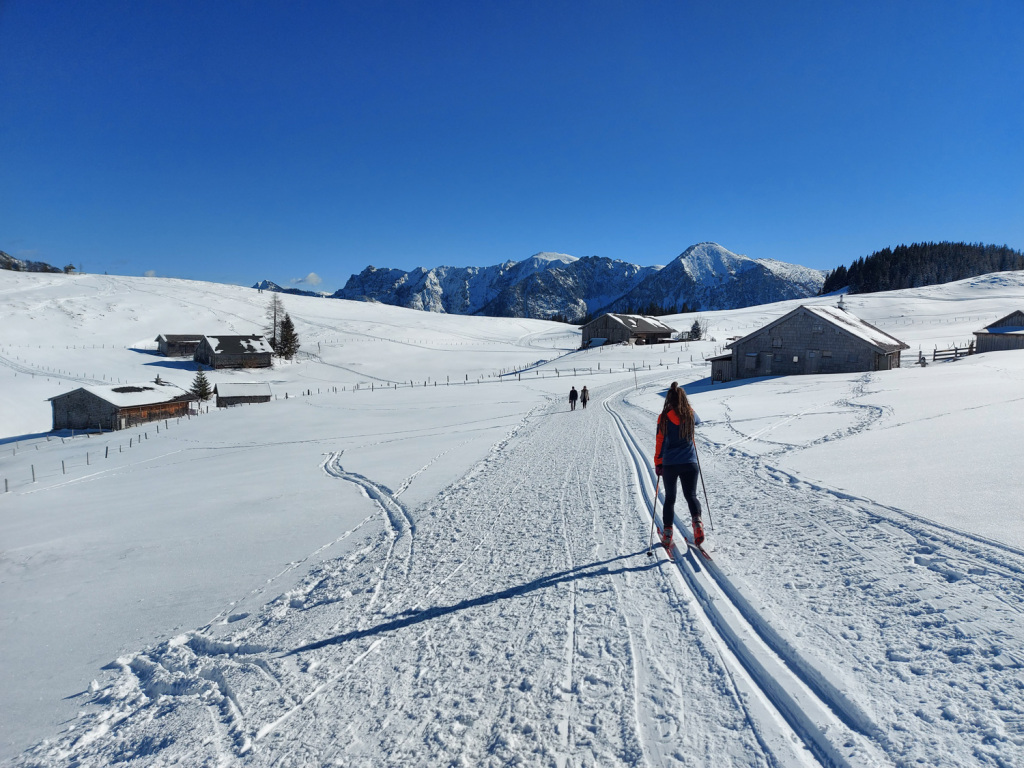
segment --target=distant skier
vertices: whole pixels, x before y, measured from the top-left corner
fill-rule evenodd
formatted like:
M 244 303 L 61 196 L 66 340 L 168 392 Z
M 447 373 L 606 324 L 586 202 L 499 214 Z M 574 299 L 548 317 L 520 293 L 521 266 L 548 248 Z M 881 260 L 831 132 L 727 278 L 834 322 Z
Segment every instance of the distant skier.
M 589 391 L 585 385 L 580 392 L 580 401 L 583 409 L 586 409 L 588 402 L 590 398 Z
M 573 385 L 569 394 L 570 409 L 575 411 L 577 400 L 579 396 L 577 391 Z
M 655 470 L 657 475 L 665 479 L 665 499 L 662 513 L 663 523 L 662 544 L 667 549 L 671 549 L 676 495 L 676 481 L 680 481 L 690 513 L 695 543 L 699 545 L 705 540 L 701 517 L 701 508 L 697 496 L 697 483 L 699 476 L 699 467 L 694 440 L 694 426 L 702 422 L 690 405 L 684 389 L 673 381 L 666 395 L 663 410 L 657 421 L 655 457 Z

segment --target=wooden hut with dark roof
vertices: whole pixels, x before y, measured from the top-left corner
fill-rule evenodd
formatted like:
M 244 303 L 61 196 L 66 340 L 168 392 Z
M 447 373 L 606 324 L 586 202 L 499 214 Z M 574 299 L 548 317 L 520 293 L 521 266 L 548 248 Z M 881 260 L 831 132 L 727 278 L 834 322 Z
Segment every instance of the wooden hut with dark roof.
M 829 306 L 801 306 L 771 323 L 727 345 L 731 352 L 711 359 L 713 381 L 730 381 L 734 379 L 768 376 L 826 373 L 844 373 L 889 370 L 900 366 L 901 351 L 910 348 L 907 344 L 840 308 Z
M 581 327 L 582 336 L 581 347 L 595 346 L 625 342 L 644 344 L 659 343 L 669 341 L 674 330 L 658 319 L 650 316 L 606 313 Z
M 202 338 L 202 334 L 159 334 L 155 340 L 158 345 L 158 351 L 165 356 L 172 357 L 192 357 Z
M 1024 311 L 1018 310 L 995 322 L 981 330 L 973 332 L 976 338 L 976 353 L 1024 349 Z
M 267 382 L 221 382 L 214 386 L 214 394 L 217 407 L 229 407 L 235 405 L 270 402 L 273 396 L 270 386 Z
M 206 365 L 213 369 L 230 368 L 257 368 L 272 367 L 273 350 L 265 338 L 259 335 L 225 335 L 213 336 L 205 335 L 201 340 L 192 358 L 198 363 Z

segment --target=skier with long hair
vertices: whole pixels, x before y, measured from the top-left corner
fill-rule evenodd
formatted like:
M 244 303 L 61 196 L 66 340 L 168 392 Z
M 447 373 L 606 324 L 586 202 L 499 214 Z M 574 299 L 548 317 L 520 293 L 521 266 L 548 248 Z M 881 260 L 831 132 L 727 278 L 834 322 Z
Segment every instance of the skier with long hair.
M 694 440 L 695 426 L 702 422 L 691 407 L 684 389 L 673 381 L 666 395 L 662 413 L 658 416 L 655 455 L 655 472 L 665 480 L 665 496 L 662 514 L 663 521 L 662 544 L 667 549 L 671 549 L 677 487 L 677 481 L 681 484 L 684 496 L 690 512 L 695 544 L 699 545 L 705 540 L 701 517 L 701 506 L 697 497 L 697 483 L 700 473 Z

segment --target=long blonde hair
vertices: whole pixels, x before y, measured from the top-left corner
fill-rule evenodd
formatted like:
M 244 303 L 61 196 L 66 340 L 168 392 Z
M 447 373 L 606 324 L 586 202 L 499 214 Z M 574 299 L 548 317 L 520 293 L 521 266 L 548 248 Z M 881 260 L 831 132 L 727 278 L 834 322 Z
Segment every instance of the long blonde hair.
M 692 441 L 694 437 L 694 429 L 695 425 L 694 412 L 690 405 L 684 389 L 676 382 L 672 382 L 666 395 L 662 413 L 658 420 L 666 435 L 670 421 L 666 415 L 672 410 L 679 419 L 679 435 L 682 439 Z

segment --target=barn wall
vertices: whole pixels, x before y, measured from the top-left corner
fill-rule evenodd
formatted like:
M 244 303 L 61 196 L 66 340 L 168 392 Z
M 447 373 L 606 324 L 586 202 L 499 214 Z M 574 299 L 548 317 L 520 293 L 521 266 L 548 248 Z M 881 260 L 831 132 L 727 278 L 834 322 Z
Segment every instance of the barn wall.
M 115 429 L 116 407 L 104 400 L 84 390 L 78 390 L 51 400 L 54 430 L 69 429 L 81 430 L 88 429 Z
M 198 342 L 162 341 L 158 345 L 159 351 L 164 355 L 170 357 L 192 357 L 198 346 Z
M 189 401 L 173 401 L 162 403 L 120 409 L 116 417 L 118 422 L 114 429 L 122 428 L 120 423 L 123 419 L 125 428 L 138 424 L 184 416 L 188 413 Z
M 594 338 L 605 338 L 610 343 L 617 343 L 630 340 L 631 334 L 629 330 L 607 315 L 604 315 L 583 326 L 582 333 L 583 337 L 582 342 L 585 347 Z
M 217 396 L 216 401 L 217 407 L 227 407 L 240 404 L 261 403 L 269 402 L 271 398 L 268 396 L 251 396 L 225 397 Z
M 734 377 L 733 372 L 733 358 L 723 360 L 713 360 L 711 364 L 711 373 L 712 381 L 727 382 L 732 381 Z
M 976 353 L 1024 349 L 1024 335 L 998 334 L 979 334 L 975 336 L 977 340 L 976 349 Z

